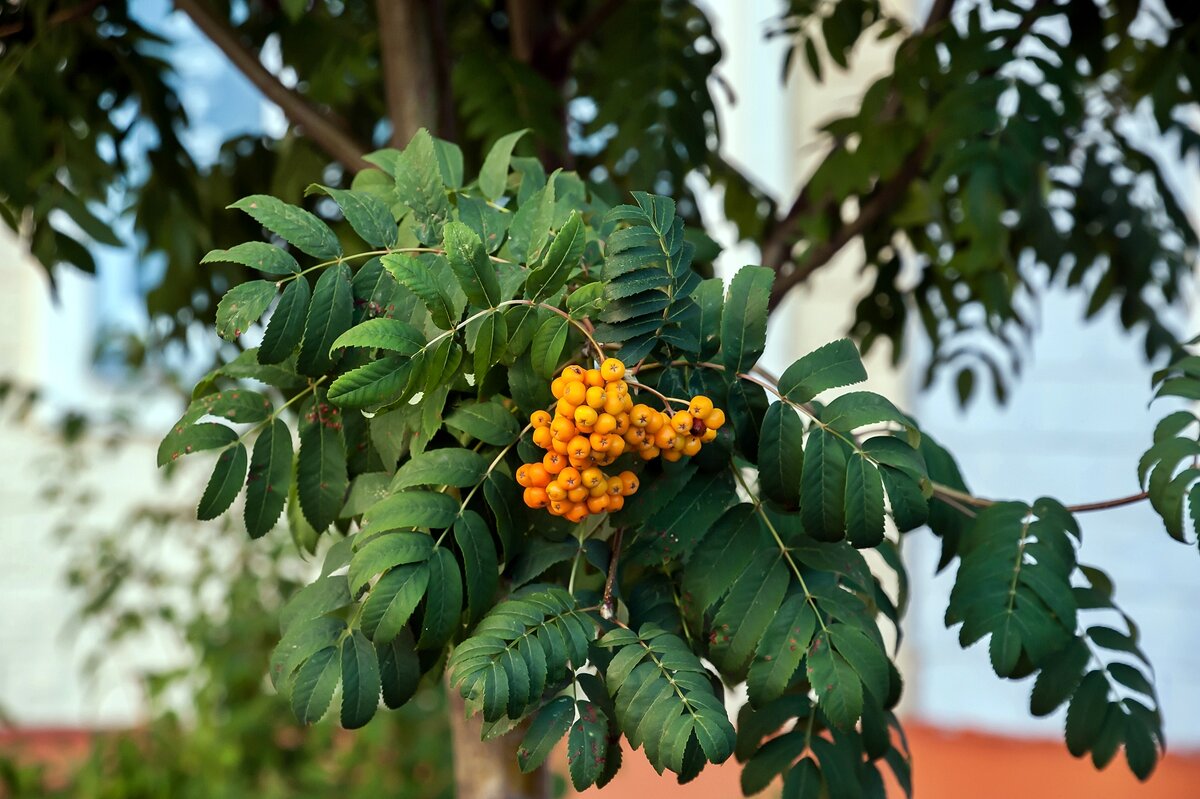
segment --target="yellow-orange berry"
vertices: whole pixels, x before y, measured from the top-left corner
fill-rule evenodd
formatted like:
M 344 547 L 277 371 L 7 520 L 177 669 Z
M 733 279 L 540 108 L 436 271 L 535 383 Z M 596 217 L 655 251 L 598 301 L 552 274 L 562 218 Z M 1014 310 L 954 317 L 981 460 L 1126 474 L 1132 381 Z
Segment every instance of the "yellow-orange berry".
M 654 444 L 661 449 L 668 449 L 673 446 L 675 441 L 678 436 L 672 428 L 667 426 L 662 426 L 654 436 Z
M 557 500 L 551 499 L 545 509 L 553 516 L 562 516 L 574 505 L 564 500 Z
M 609 497 L 606 495 L 602 495 L 597 497 L 590 497 L 587 501 L 588 510 L 593 513 L 600 513 L 607 509 L 609 505 Z
M 615 416 L 616 423 L 615 432 L 619 435 L 624 436 L 627 431 L 631 428 L 630 416 L 628 412 L 624 411 Z
M 557 401 L 555 408 L 556 418 L 562 418 L 568 420 L 573 420 L 575 410 L 578 406 L 570 402 L 565 397 Z
M 688 437 L 683 448 L 683 455 L 690 457 L 695 455 L 700 451 L 702 444 L 701 439 L 693 437 Z
M 560 471 L 558 475 L 557 482 L 567 490 L 573 489 L 580 486 L 581 480 L 580 472 L 576 468 L 568 466 Z
M 584 381 L 587 386 L 592 387 L 603 387 L 605 381 L 600 369 L 588 369 L 585 373 L 585 377 Z
M 567 455 L 568 449 L 568 445 L 567 441 L 560 440 L 556 438 L 551 441 L 551 449 L 555 452 L 562 455 Z
M 633 495 L 639 489 L 639 481 L 637 475 L 627 470 L 620 473 L 619 478 L 622 485 L 622 495 L 627 496 Z
M 609 495 L 609 501 L 608 512 L 612 513 L 623 509 L 624 503 L 624 496 L 613 496 Z
M 567 493 L 567 489 L 556 480 L 548 484 L 545 489 L 548 497 L 552 501 L 561 501 L 566 499 Z
M 634 406 L 630 413 L 630 424 L 637 428 L 646 428 L 653 418 L 657 417 L 657 413 L 653 409 L 646 405 L 638 403 Z
M 619 436 L 614 435 L 610 435 L 610 447 L 605 451 L 607 456 L 610 461 L 623 453 L 626 448 L 626 443 L 624 439 Z
M 579 504 L 571 508 L 571 510 L 566 513 L 564 517 L 570 521 L 576 523 L 582 522 L 589 514 L 588 509 L 585 505 Z
M 682 435 L 686 435 L 690 433 L 693 422 L 693 416 L 687 411 L 679 411 L 672 416 L 671 425 L 677 434 Z
M 570 417 L 558 416 L 552 423 L 551 430 L 555 439 L 561 441 L 568 441 L 576 435 L 575 427 Z
M 582 384 L 585 378 L 585 371 L 580 365 L 571 364 L 564 368 L 561 375 L 566 382 L 578 382 Z
M 568 491 L 568 499 L 572 502 L 576 502 L 576 503 L 585 501 L 589 495 L 589 490 L 581 486 L 580 487 L 574 488 Z
M 604 495 L 608 492 L 608 487 L 606 482 L 603 481 L 599 484 L 589 488 L 589 496 L 594 497 Z
M 648 446 L 639 450 L 638 455 L 644 460 L 649 461 L 659 456 L 661 451 L 655 446 Z
M 529 482 L 531 487 L 545 487 L 550 481 L 550 475 L 545 469 L 544 464 L 536 462 L 528 465 Z
M 605 487 L 607 494 L 614 495 L 621 495 L 624 489 L 623 481 L 620 476 L 609 477 Z
M 718 432 L 716 429 L 709 427 L 705 432 L 700 439 L 703 443 L 708 443 L 712 441 L 717 437 Z
M 656 434 L 667 422 L 662 412 L 652 411 L 645 426 L 647 433 L 652 434 Z
M 589 440 L 585 437 L 581 435 L 576 435 L 568 444 L 568 455 L 577 458 L 586 458 L 590 453 L 591 449 Z
M 627 412 L 631 410 L 634 405 L 632 397 L 628 394 L 622 395 L 622 408 L 623 412 Z
M 618 422 L 616 417 L 607 413 L 599 414 L 594 426 L 594 433 L 603 434 L 607 434 L 613 432 L 618 426 Z
M 597 422 L 598 414 L 594 408 L 585 405 L 576 409 L 574 413 L 574 418 L 577 429 L 581 429 L 585 427 L 591 428 Z
M 543 458 L 542 465 L 546 473 L 550 475 L 558 475 L 567 465 L 567 458 L 556 452 L 550 451 Z
M 552 418 L 549 413 L 543 410 L 538 410 L 533 413 L 530 418 L 532 425 L 536 428 L 540 428 L 549 427 L 552 421 Z
M 604 473 L 598 468 L 593 467 L 585 470 L 581 475 L 582 485 L 589 488 L 596 486 L 604 480 Z
M 662 458 L 667 461 L 671 462 L 675 462 L 679 460 L 683 457 L 683 452 L 672 449 L 669 449 L 662 452 Z
M 698 395 L 693 397 L 689 405 L 689 412 L 696 418 L 704 419 L 714 406 L 712 400 L 706 396 L 702 395 Z
M 588 456 L 579 456 L 569 455 L 568 458 L 571 466 L 579 470 L 582 470 L 598 464 L 596 460 L 590 453 Z
M 546 427 L 539 427 L 534 430 L 532 435 L 532 439 L 535 444 L 543 449 L 549 449 L 553 440 L 553 435 L 548 426 Z
M 604 453 L 608 451 L 615 437 L 605 434 L 592 433 L 589 437 L 589 442 L 592 452 Z
M 605 380 L 612 381 L 619 380 L 624 377 L 626 369 L 625 365 L 619 359 L 613 358 L 607 358 L 601 365 L 600 370 Z
M 606 387 L 606 392 L 611 393 L 616 392 L 618 396 L 625 397 L 628 393 L 628 384 L 622 380 L 616 380 L 618 381 L 609 382 Z
M 575 406 L 584 405 L 586 397 L 586 388 L 582 382 L 568 382 L 564 389 L 563 399 Z
M 635 427 L 631 427 L 625 434 L 623 438 L 629 445 L 639 446 L 645 441 L 647 433 L 643 428 Z
M 614 415 L 618 414 L 624 409 L 622 400 L 620 396 L 611 390 L 606 393 L 606 399 L 603 408 L 604 412 Z
M 516 470 L 515 477 L 518 484 L 522 487 L 531 487 L 533 484 L 530 478 L 530 470 L 531 464 L 524 464 Z
M 537 487 L 529 487 L 524 490 L 523 499 L 527 506 L 533 508 L 545 508 L 549 501 L 546 491 L 543 488 Z
M 606 400 L 606 396 L 604 388 L 597 386 L 592 386 L 587 389 L 585 396 L 585 402 L 587 406 L 597 410 L 602 409 Z
M 723 426 L 726 420 L 725 414 L 720 408 L 713 408 L 704 419 L 705 424 L 708 429 L 715 430 Z
M 555 399 L 561 399 L 565 390 L 566 382 L 563 378 L 557 376 L 551 383 L 551 392 Z

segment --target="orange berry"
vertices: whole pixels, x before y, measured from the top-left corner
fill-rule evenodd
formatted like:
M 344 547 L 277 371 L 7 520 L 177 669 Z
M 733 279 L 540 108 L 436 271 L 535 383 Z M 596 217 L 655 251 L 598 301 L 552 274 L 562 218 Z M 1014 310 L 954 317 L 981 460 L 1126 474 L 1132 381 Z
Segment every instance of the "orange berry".
M 589 443 L 592 452 L 606 453 L 610 447 L 614 437 L 608 435 L 604 435 L 596 433 L 592 433 L 589 437 Z
M 598 415 L 597 419 L 594 424 L 594 432 L 600 434 L 607 434 L 613 432 L 618 426 L 617 418 L 610 414 L 604 413 Z
M 568 441 L 576 435 L 576 431 L 573 423 L 570 417 L 559 416 L 552 423 L 551 430 L 555 439 L 564 442 Z
M 589 515 L 588 508 L 584 505 L 580 504 L 573 507 L 565 514 L 565 518 L 574 523 L 580 523 Z
M 584 404 L 586 397 L 586 388 L 582 382 L 568 382 L 565 387 L 563 396 L 563 400 L 565 400 L 573 405 L 578 406 Z
M 671 425 L 677 434 L 682 435 L 686 435 L 690 433 L 693 422 L 693 416 L 687 411 L 680 411 L 675 413 L 671 420 Z
M 619 380 L 608 383 L 605 391 L 610 393 L 614 391 L 621 397 L 627 396 L 629 391 L 629 386 L 624 380 Z
M 675 462 L 680 460 L 683 456 L 683 452 L 672 449 L 669 449 L 662 452 L 663 459 L 670 462 Z
M 623 509 L 624 503 L 624 496 L 609 496 L 609 505 L 607 510 L 611 513 Z
M 543 410 L 538 410 L 533 413 L 530 418 L 531 422 L 535 428 L 540 428 L 549 427 L 552 421 L 552 418 L 549 413 Z
M 607 482 L 602 481 L 600 484 L 589 488 L 589 497 L 595 497 L 607 494 L 608 490 Z
M 584 427 L 591 427 L 595 425 L 598 419 L 598 414 L 594 408 L 584 405 L 576 409 L 574 413 L 574 419 L 578 430 Z
M 714 406 L 712 400 L 706 396 L 702 395 L 698 395 L 693 397 L 689 405 L 689 411 L 693 417 L 704 419 Z
M 589 495 L 589 490 L 581 486 L 580 487 L 574 488 L 568 491 L 568 499 L 572 502 L 576 502 L 576 503 L 585 501 Z
M 645 429 L 637 427 L 631 427 L 622 438 L 630 445 L 639 446 L 646 440 L 647 435 Z
M 538 427 L 533 432 L 532 437 L 533 443 L 543 449 L 550 449 L 553 439 L 553 435 L 549 427 Z
M 620 476 L 609 477 L 605 486 L 607 494 L 615 496 L 623 494 L 624 485 Z
M 654 441 L 655 445 L 664 450 L 671 448 L 678 436 L 672 428 L 667 426 L 662 426 L 654 436 Z
M 586 457 L 590 454 L 591 448 L 589 440 L 585 437 L 581 435 L 577 435 L 568 442 L 568 455 L 573 457 L 582 458 Z
M 624 439 L 619 436 L 610 436 L 611 439 L 609 448 L 605 453 L 610 461 L 623 453 L 626 448 L 626 443 Z
M 557 516 L 562 516 L 566 514 L 575 505 L 565 500 L 553 500 L 552 498 L 547 507 L 547 511 L 552 515 Z
M 619 435 L 624 436 L 627 431 L 631 429 L 630 414 L 625 411 L 615 416 L 616 423 L 615 432 Z
M 660 449 L 654 446 L 649 446 L 639 450 L 638 455 L 644 460 L 649 461 L 660 455 Z
M 568 383 L 575 382 L 583 383 L 586 372 L 581 366 L 573 364 L 564 368 L 561 374 L 562 378 Z
M 604 474 L 600 469 L 593 467 L 587 469 L 582 472 L 581 477 L 582 485 L 590 489 L 595 486 L 604 481 Z
M 611 415 L 615 415 L 621 412 L 624 408 L 622 397 L 610 389 L 606 394 L 606 399 L 602 410 Z
M 551 443 L 551 447 L 553 451 L 564 456 L 567 455 L 568 449 L 568 444 L 566 441 L 562 441 L 556 438 Z
M 667 422 L 662 413 L 651 410 L 645 428 L 648 434 L 656 434 Z
M 567 488 L 556 480 L 546 485 L 546 491 L 550 500 L 565 500 L 567 495 Z
M 651 420 L 657 416 L 654 410 L 647 405 L 638 403 L 630 412 L 630 424 L 637 428 L 643 428 L 647 427 Z
M 574 415 L 577 405 L 570 403 L 565 397 L 558 401 L 555 407 L 556 417 L 560 417 L 569 420 L 573 420 Z
M 588 369 L 585 373 L 585 377 L 584 381 L 587 386 L 592 387 L 603 387 L 605 381 L 600 370 L 598 369 Z
M 600 513 L 607 509 L 609 504 L 609 497 L 606 495 L 602 495 L 597 497 L 592 497 L 587 500 L 587 504 L 588 510 L 592 513 Z
M 555 399 L 561 399 L 565 391 L 566 381 L 560 377 L 556 377 L 551 383 L 551 392 Z
M 605 380 L 610 381 L 620 380 L 625 374 L 626 368 L 621 360 L 614 358 L 608 358 L 600 365 L 600 370 Z
M 700 451 L 702 444 L 701 439 L 693 437 L 688 437 L 683 448 L 683 454 L 686 456 L 691 457 L 695 455 Z
M 622 488 L 621 495 L 626 496 L 634 495 L 639 487 L 639 481 L 637 475 L 631 471 L 626 470 L 620 473 L 619 478 L 622 484 Z
M 549 501 L 546 491 L 540 487 L 529 487 L 524 490 L 523 499 L 527 506 L 533 508 L 545 508 Z
M 706 416 L 704 420 L 707 428 L 714 430 L 719 429 L 726 421 L 725 413 L 720 408 L 713 408 Z
M 615 460 L 615 456 L 610 452 L 603 453 L 598 457 L 594 457 L 594 461 L 597 466 L 606 466 L 610 464 Z
M 702 436 L 700 440 L 704 443 L 708 443 L 714 440 L 717 436 L 717 429 L 709 427 Z
M 551 477 L 549 473 L 545 468 L 544 464 L 535 462 L 528 465 L 529 482 L 531 487 L 539 487 L 544 488 L 550 481 Z
M 626 412 L 630 411 L 634 405 L 632 397 L 628 394 L 622 395 L 622 410 Z
M 674 451 L 682 452 L 684 449 L 688 441 L 691 440 L 688 436 L 677 435 L 671 447 Z
M 596 459 L 589 455 L 585 457 L 568 456 L 569 460 L 571 466 L 579 470 L 589 468 L 597 464 Z
M 578 487 L 581 483 L 581 474 L 576 468 L 568 466 L 560 471 L 557 480 L 559 484 L 568 490 Z
M 515 478 L 519 485 L 526 488 L 532 486 L 533 484 L 530 478 L 530 469 L 533 464 L 524 464 L 516 470 Z
M 548 475 L 556 475 L 562 471 L 567 465 L 567 459 L 562 455 L 556 452 L 550 451 L 544 457 L 542 463 L 543 468 Z
M 597 386 L 592 386 L 587 389 L 585 396 L 586 405 L 591 408 L 599 410 L 604 406 L 606 397 L 604 388 Z

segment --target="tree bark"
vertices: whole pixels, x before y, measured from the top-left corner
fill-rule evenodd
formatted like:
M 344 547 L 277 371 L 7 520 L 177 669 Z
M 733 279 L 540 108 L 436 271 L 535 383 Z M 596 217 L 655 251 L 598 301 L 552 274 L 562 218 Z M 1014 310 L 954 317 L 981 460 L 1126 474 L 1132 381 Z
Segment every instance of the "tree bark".
M 429 0 L 377 0 L 377 13 L 386 105 L 393 130 L 391 141 L 394 147 L 403 147 L 418 129 L 423 127 L 438 132 L 439 82 L 432 45 L 433 34 L 431 22 L 432 9 Z
M 528 725 L 522 723 L 516 730 L 496 739 L 485 741 L 480 740 L 481 723 L 478 717 L 467 719 L 464 703 L 457 690 L 447 686 L 447 692 L 453 743 L 454 773 L 457 799 L 550 799 L 552 791 L 550 771 L 544 767 L 529 774 L 522 774 L 517 765 L 516 749 Z

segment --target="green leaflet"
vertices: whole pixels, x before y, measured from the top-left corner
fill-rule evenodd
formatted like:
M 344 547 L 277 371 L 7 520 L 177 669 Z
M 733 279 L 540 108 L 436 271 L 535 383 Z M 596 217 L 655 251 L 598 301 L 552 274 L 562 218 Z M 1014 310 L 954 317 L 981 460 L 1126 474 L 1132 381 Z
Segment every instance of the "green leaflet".
M 494 542 L 490 531 L 482 516 L 472 510 L 466 510 L 454 525 L 453 532 L 456 543 L 463 557 L 469 617 L 473 621 L 482 618 L 497 590 L 499 566 Z
M 882 702 L 888 699 L 890 678 L 888 660 L 880 641 L 875 640 L 858 627 L 843 623 L 835 623 L 829 626 L 829 636 L 834 648 L 852 668 L 866 690 L 872 694 L 877 701 Z
M 883 484 L 878 469 L 865 457 L 858 453 L 852 453 L 848 461 L 845 488 L 845 513 L 846 535 L 851 544 L 859 548 L 876 547 L 883 541 L 885 516 Z
M 325 715 L 341 675 L 341 661 L 338 650 L 331 646 L 317 652 L 300 666 L 292 686 L 291 695 L 292 710 L 300 723 L 306 725 L 315 723 Z
M 305 403 L 309 413 L 302 417 L 300 429 L 300 446 L 297 470 L 298 497 L 304 516 L 317 532 L 322 532 L 334 521 L 342 505 L 349 482 L 341 423 L 341 411 L 325 404 L 323 396 L 319 391 L 313 403 Z
M 158 454 L 158 463 L 159 467 L 176 460 L 181 456 L 224 447 L 237 440 L 237 433 L 226 425 L 209 422 L 176 427 L 161 443 Z
M 781 392 L 794 402 L 807 402 L 826 390 L 855 384 L 867 380 L 867 374 L 857 350 L 849 339 L 841 339 L 825 345 L 797 360 L 781 376 L 778 386 Z
M 862 391 L 844 394 L 836 398 L 827 405 L 821 414 L 822 421 L 834 430 L 846 433 L 867 425 L 888 422 L 897 423 L 915 431 L 916 427 L 912 420 L 897 409 L 889 400 L 875 393 Z
M 293 594 L 280 611 L 279 618 L 281 632 L 286 636 L 292 626 L 324 616 L 323 615 L 347 606 L 352 603 L 345 575 L 330 575 L 326 574 Z
M 749 796 L 764 790 L 778 776 L 786 771 L 799 755 L 803 754 L 809 746 L 803 731 L 795 730 L 772 739 L 763 744 L 750 760 L 746 764 L 741 775 L 741 784 L 743 795 Z M 817 784 L 819 788 L 819 778 Z
M 434 450 L 429 450 L 406 461 L 392 478 L 389 488 L 392 492 L 420 485 L 465 487 L 474 485 L 482 479 L 490 461 L 482 454 L 458 447 L 451 447 Z
M 373 718 L 378 708 L 381 688 L 380 671 L 375 648 L 360 631 L 356 630 L 343 640 L 341 650 L 342 699 L 340 719 L 342 726 L 347 729 L 356 729 L 364 726 Z
M 739 270 L 731 282 L 721 321 L 722 361 L 732 374 L 748 372 L 762 354 L 765 344 L 768 303 L 775 272 L 765 267 L 747 266 Z
M 329 385 L 328 400 L 341 407 L 356 408 L 390 404 L 402 401 L 416 392 L 414 369 L 420 362 L 414 358 L 397 355 L 375 360 L 342 374 Z
M 402 706 L 415 695 L 419 682 L 421 670 L 411 633 L 407 627 L 403 627 L 397 636 L 387 641 L 375 643 L 375 647 L 379 665 L 382 693 L 385 705 L 392 710 Z
M 529 773 L 541 766 L 557 744 L 567 733 L 575 716 L 575 702 L 569 697 L 561 696 L 552 700 L 543 707 L 533 719 L 517 751 L 518 764 L 523 773 Z
M 724 671 L 738 673 L 743 669 L 754 653 L 772 620 L 778 613 L 790 580 L 790 575 L 777 550 L 762 549 L 731 588 L 713 622 L 715 638 L 710 645 L 710 657 Z
M 530 264 L 537 261 L 547 240 L 552 221 L 555 204 L 555 180 L 551 180 L 526 199 L 522 199 L 510 226 L 508 242 L 506 246 L 510 259 L 517 263 Z
M 820 429 L 814 429 L 809 434 L 802 472 L 801 495 L 801 514 L 805 531 L 819 541 L 837 541 L 845 536 L 845 504 L 847 463 L 844 444 L 832 434 Z
M 430 576 L 418 644 L 419 649 L 439 650 L 458 632 L 463 606 L 463 582 L 460 568 L 454 556 L 448 549 L 438 548 L 428 562 Z
M 297 361 L 297 369 L 303 374 L 314 377 L 326 374 L 334 364 L 330 352 L 333 343 L 352 324 L 353 306 L 350 268 L 343 263 L 328 268 L 322 273 L 316 284 L 305 323 L 303 336 Z
M 517 143 L 530 130 L 527 128 L 501 136 L 493 145 L 484 160 L 478 179 L 480 190 L 488 200 L 494 201 L 503 195 L 506 189 L 512 152 Z
M 411 532 L 398 532 L 371 537 L 354 554 L 350 562 L 347 577 L 348 585 L 351 595 L 357 596 L 373 577 L 398 565 L 424 562 L 429 559 L 433 552 L 433 540 L 428 534 Z
M 330 347 L 331 351 L 348 347 L 358 347 L 384 350 L 410 356 L 425 348 L 427 341 L 423 333 L 413 325 L 394 319 L 381 317 L 366 320 L 340 334 Z
M 470 303 L 481 308 L 493 308 L 502 300 L 500 286 L 496 271 L 478 235 L 463 223 L 454 221 L 445 225 L 443 232 L 446 256 L 457 279 Z
M 275 296 L 277 289 L 274 282 L 263 280 L 254 280 L 239 284 L 228 291 L 218 304 L 216 318 L 216 327 L 219 337 L 229 341 L 235 341 L 253 324 L 259 320 Z
M 512 413 L 496 401 L 461 403 L 452 414 L 445 419 L 445 424 L 487 444 L 503 446 L 511 443 L 520 434 L 520 427 Z
M 451 210 L 443 182 L 435 143 L 428 131 L 423 128 L 416 132 L 395 163 L 396 192 L 399 200 L 412 210 L 415 222 L 415 232 L 422 245 L 430 245 L 440 242 L 443 227 L 450 216 Z
M 586 242 L 586 233 L 578 211 L 573 211 L 571 215 L 559 230 L 548 248 L 540 264 L 530 272 L 525 284 L 525 296 L 532 301 L 542 301 L 552 296 L 565 286 L 573 270 L 577 267 L 582 256 Z
M 458 515 L 459 505 L 457 500 L 447 494 L 428 491 L 403 491 L 387 497 L 363 513 L 362 535 L 405 528 L 422 528 L 443 529 L 449 527 Z
M 281 363 L 287 359 L 301 342 L 305 321 L 308 316 L 311 298 L 311 289 L 306 279 L 301 276 L 288 282 L 272 315 L 269 320 L 258 353 L 258 361 L 262 364 L 274 364 Z
M 750 667 L 747 678 L 748 695 L 754 706 L 760 707 L 782 696 L 805 654 L 816 628 L 816 616 L 802 592 L 793 592 L 784 601 L 781 607 L 771 620 L 757 647 L 754 660 Z
M 533 368 L 537 374 L 548 379 L 556 375 L 568 338 L 569 320 L 557 315 L 553 315 L 546 318 L 538 327 L 533 337 L 530 351 Z
M 197 509 L 197 519 L 202 520 L 211 520 L 221 515 L 230 507 L 240 491 L 246 478 L 248 459 L 246 449 L 242 444 L 238 443 L 221 451 Z
M 763 421 L 758 444 L 759 450 L 758 466 L 759 472 L 759 485 L 767 496 L 789 507 L 798 506 L 804 455 L 802 446 L 804 426 L 796 411 L 786 403 L 776 402 L 769 407 Z
M 227 207 L 243 210 L 262 225 L 305 253 L 318 259 L 333 259 L 342 255 L 342 250 L 336 236 L 325 223 L 310 212 L 267 195 L 251 195 L 232 204 Z
M 361 630 L 376 644 L 394 639 L 400 633 L 425 594 L 429 581 L 429 565 L 425 562 L 397 566 L 384 574 L 371 590 L 363 605 L 361 617 Z
M 285 628 L 282 637 L 270 656 L 269 674 L 273 686 L 283 692 L 290 685 L 296 669 L 316 653 L 325 649 L 336 647 L 347 628 L 343 620 L 326 616 L 317 616 L 298 621 Z
M 336 202 L 346 220 L 360 237 L 371 246 L 379 248 L 390 248 L 397 245 L 398 227 L 387 204 L 374 195 L 363 191 L 337 189 L 313 183 L 305 193 L 321 192 L 326 194 Z
M 767 544 L 767 540 L 754 505 L 742 503 L 729 509 L 714 523 L 710 532 L 698 546 L 685 568 L 683 580 L 684 595 L 694 604 L 698 612 L 705 612 L 725 594 L 749 564 L 759 546 Z
M 451 270 L 444 258 L 429 258 L 421 260 L 404 254 L 392 253 L 381 257 L 381 264 L 395 280 L 419 298 L 428 310 L 435 325 L 444 330 L 450 330 L 461 316 L 465 307 L 466 297 L 454 286 L 447 282 L 452 279 Z
M 495 311 L 476 321 L 468 330 L 467 351 L 473 351 L 473 371 L 478 385 L 483 380 L 492 366 L 500 362 L 507 345 L 508 332 L 505 314 L 501 311 Z
M 275 275 L 286 275 L 300 273 L 300 267 L 293 256 L 280 248 L 264 242 L 252 241 L 239 244 L 227 250 L 215 249 L 206 254 L 201 260 L 201 264 L 220 262 L 234 263 L 250 267 L 266 274 Z
M 578 717 L 570 730 L 567 750 L 569 770 L 574 788 L 578 791 L 582 791 L 596 783 L 605 769 L 608 750 L 608 718 L 598 706 L 588 701 L 578 701 Z
M 863 706 L 863 687 L 859 677 L 843 656 L 833 651 L 830 645 L 829 635 L 822 630 L 814 637 L 808 651 L 807 670 L 809 681 L 817 695 L 821 707 L 832 724 L 843 729 L 850 729 L 862 714 Z
M 276 417 L 261 433 L 255 443 L 249 469 L 244 517 L 247 530 L 252 539 L 261 537 L 273 527 L 284 509 L 291 481 L 293 449 L 290 428 L 281 420 Z

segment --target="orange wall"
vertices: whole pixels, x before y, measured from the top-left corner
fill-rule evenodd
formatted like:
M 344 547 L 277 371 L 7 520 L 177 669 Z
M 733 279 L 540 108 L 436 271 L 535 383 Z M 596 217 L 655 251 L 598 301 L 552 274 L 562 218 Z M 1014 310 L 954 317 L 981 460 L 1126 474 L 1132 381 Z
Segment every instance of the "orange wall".
M 1095 772 L 1089 759 L 1078 760 L 1070 756 L 1061 740 L 1035 740 L 1010 738 L 974 732 L 951 732 L 909 722 L 905 727 L 914 758 L 914 796 L 918 799 L 1161 799 L 1200 799 L 1200 753 L 1169 753 L 1146 784 L 1141 784 L 1130 774 L 1120 754 L 1104 772 Z M 741 795 L 738 764 L 730 762 L 719 768 L 708 767 L 694 782 L 681 787 L 668 775 L 659 778 L 640 752 L 625 752 L 625 764 L 612 783 L 601 791 L 589 790 L 582 794 L 590 799 L 732 799 Z M 778 783 L 760 797 L 778 796 Z M 900 798 L 903 794 L 893 785 L 888 795 Z

